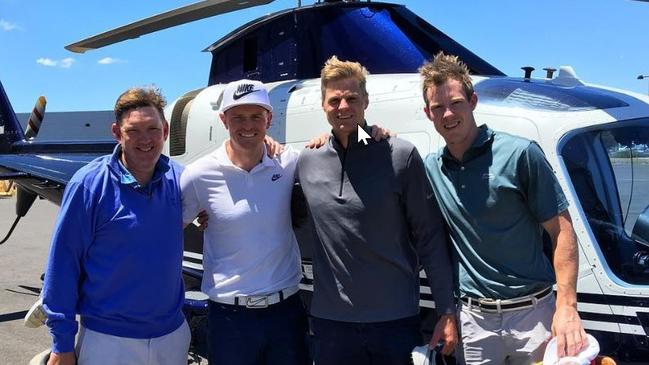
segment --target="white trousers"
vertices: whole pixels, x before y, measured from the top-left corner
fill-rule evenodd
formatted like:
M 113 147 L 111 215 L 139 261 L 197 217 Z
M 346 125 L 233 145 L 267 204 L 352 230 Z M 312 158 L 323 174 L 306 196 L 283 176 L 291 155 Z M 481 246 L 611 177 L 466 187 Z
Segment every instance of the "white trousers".
M 503 364 L 512 365 L 527 365 L 542 361 L 546 345 L 551 336 L 551 326 L 555 308 L 555 300 L 554 295 L 550 295 L 538 301 L 536 308 L 531 308 L 497 313 L 476 311 L 475 306 L 471 309 L 463 302 L 458 311 L 460 340 L 455 354 L 459 364 L 476 365 L 499 365 Z
M 101 333 L 81 327 L 77 343 L 76 354 L 77 352 L 78 365 L 188 365 L 188 352 L 191 336 L 189 327 L 185 321 L 179 328 L 168 334 L 157 338 L 143 339 L 120 337 Z

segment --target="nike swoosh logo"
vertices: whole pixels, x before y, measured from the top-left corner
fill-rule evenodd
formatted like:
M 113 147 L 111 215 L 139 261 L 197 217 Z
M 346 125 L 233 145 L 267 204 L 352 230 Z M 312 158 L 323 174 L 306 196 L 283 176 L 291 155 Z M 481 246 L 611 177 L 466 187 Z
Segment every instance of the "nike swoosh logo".
M 250 90 L 241 93 L 235 92 L 233 95 L 233 100 L 237 100 L 245 96 L 254 92 L 260 91 L 258 90 Z
M 262 298 L 256 299 L 250 298 L 249 303 L 249 304 L 254 305 L 258 304 L 264 301 L 265 299 L 266 298 Z

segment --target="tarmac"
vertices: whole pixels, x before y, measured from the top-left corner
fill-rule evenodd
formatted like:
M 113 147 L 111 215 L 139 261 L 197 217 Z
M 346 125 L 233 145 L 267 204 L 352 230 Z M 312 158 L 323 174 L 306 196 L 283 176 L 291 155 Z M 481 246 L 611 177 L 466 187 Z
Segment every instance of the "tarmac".
M 32 358 L 51 346 L 51 340 L 46 327 L 30 328 L 24 326 L 23 319 L 28 310 L 38 298 L 42 285 L 41 276 L 44 271 L 48 254 L 52 231 L 59 207 L 47 200 L 37 199 L 27 215 L 21 219 L 9 240 L 0 246 L 0 365 L 27 365 Z M 15 218 L 15 197 L 0 197 L 0 240 L 4 238 Z M 208 363 L 205 359 L 200 359 L 202 364 Z
M 45 326 L 37 328 L 28 328 L 24 326 L 23 319 L 28 310 L 37 299 L 42 287 L 41 276 L 45 268 L 53 226 L 58 212 L 58 206 L 45 200 L 37 199 L 27 215 L 21 219 L 9 240 L 0 246 L 0 365 L 26 365 L 34 356 L 51 346 L 50 337 Z M 15 218 L 15 197 L 0 198 L 0 239 L 4 238 Z M 629 363 L 617 362 L 621 365 L 632 365 Z M 643 362 L 635 364 L 648 364 Z
M 50 337 L 45 326 L 37 328 L 28 328 L 23 325 L 23 318 L 27 311 L 38 298 L 42 283 L 40 278 L 45 266 L 49 249 L 51 234 L 58 210 L 57 206 L 45 200 L 37 199 L 29 212 L 21 219 L 9 240 L 0 246 L 0 365 L 19 365 L 26 364 L 37 354 L 50 347 Z M 4 238 L 15 218 L 15 197 L 0 198 L 0 236 Z

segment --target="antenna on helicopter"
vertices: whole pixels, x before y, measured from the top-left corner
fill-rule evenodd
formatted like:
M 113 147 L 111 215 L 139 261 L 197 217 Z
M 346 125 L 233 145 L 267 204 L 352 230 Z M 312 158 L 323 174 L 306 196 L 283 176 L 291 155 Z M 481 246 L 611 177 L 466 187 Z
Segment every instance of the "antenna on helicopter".
M 83 53 L 89 50 L 96 49 L 126 40 L 135 38 L 164 29 L 213 16 L 256 6 L 268 4 L 275 0 L 251 0 L 247 1 L 237 0 L 205 0 L 175 9 L 122 26 L 65 46 L 65 49 L 77 53 Z

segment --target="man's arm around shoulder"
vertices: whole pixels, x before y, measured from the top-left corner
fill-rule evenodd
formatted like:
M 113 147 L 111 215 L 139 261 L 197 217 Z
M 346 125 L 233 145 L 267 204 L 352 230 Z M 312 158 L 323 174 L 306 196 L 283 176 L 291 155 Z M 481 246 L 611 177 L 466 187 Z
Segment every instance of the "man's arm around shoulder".
M 441 353 L 448 355 L 453 352 L 458 340 L 453 295 L 453 279 L 450 258 L 448 250 L 449 246 L 446 229 L 435 197 L 425 172 L 423 162 L 417 150 L 413 147 L 409 157 L 405 179 L 405 199 L 407 220 L 412 239 L 420 261 L 426 273 L 436 306 L 437 311 L 441 316 L 436 325 L 429 345 L 434 348 L 440 340 L 445 343 Z
M 200 230 L 207 228 L 207 222 L 209 218 L 209 214 L 203 209 L 195 184 L 196 178 L 194 170 L 195 165 L 193 164 L 186 167 L 182 172 L 180 179 L 180 186 L 182 205 L 183 228 L 187 227 L 191 223 L 198 218 L 200 226 Z

